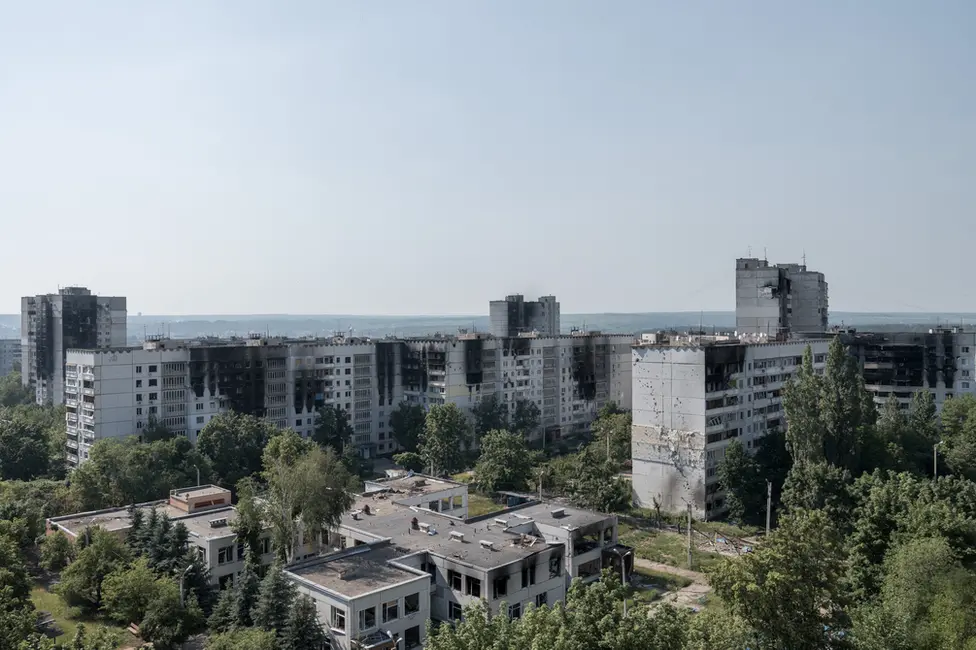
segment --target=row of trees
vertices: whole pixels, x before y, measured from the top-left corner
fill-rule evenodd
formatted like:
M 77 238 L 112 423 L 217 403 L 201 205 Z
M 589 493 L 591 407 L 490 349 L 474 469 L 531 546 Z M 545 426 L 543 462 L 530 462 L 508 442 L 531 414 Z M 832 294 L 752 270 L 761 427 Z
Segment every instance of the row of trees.
M 766 480 L 773 482 L 778 498 L 779 526 L 755 553 L 722 564 L 709 579 L 732 615 L 750 630 L 760 648 L 842 648 L 887 649 L 976 647 L 976 620 L 969 614 L 976 603 L 976 575 L 971 568 L 976 557 L 976 484 L 971 480 L 973 443 L 976 430 L 976 400 L 966 397 L 947 401 L 940 422 L 930 392 L 917 392 L 906 412 L 891 398 L 878 413 L 857 372 L 856 364 L 836 338 L 830 348 L 823 373 L 815 373 L 809 348 L 804 355 L 803 366 L 784 391 L 787 431 L 765 437 L 752 457 L 735 443 L 729 446 L 718 472 L 734 517 L 752 523 L 764 517 Z M 940 450 L 938 469 L 933 464 L 933 449 Z

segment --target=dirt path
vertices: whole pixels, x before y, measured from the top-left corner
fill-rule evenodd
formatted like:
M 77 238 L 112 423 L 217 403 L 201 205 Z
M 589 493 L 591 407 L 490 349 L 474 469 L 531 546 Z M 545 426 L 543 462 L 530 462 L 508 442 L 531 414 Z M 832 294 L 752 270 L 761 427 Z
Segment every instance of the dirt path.
M 653 608 L 662 603 L 668 603 L 680 607 L 700 607 L 699 599 L 709 593 L 711 589 L 704 574 L 691 570 L 679 568 L 664 564 L 636 558 L 635 562 L 636 566 L 660 572 L 684 577 L 693 581 L 691 585 L 665 594 L 659 599 L 650 604 L 648 608 Z

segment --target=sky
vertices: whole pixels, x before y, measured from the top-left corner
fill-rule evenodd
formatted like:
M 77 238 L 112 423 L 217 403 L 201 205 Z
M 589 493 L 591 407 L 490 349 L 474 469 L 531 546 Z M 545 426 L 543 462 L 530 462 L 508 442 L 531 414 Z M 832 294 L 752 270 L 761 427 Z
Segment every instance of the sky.
M 512 293 L 557 295 L 565 313 L 734 309 L 734 258 L 766 254 L 771 262 L 801 261 L 828 276 L 831 309 L 855 311 L 976 311 L 971 265 L 976 233 L 976 2 L 880 0 L 798 2 L 498 0 L 385 2 L 174 0 L 168 2 L 0 0 L 0 313 L 19 312 L 19 297 L 82 284 L 103 295 L 126 295 L 130 314 L 484 314 L 489 300 Z

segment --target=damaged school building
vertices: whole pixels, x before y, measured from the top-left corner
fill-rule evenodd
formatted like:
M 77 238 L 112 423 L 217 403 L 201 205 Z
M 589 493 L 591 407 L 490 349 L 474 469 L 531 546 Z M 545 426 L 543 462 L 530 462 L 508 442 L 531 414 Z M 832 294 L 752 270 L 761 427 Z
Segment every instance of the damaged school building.
M 564 600 L 572 578 L 595 582 L 605 567 L 626 578 L 634 568 L 632 548 L 619 544 L 616 516 L 536 500 L 528 495 L 511 494 L 505 510 L 467 519 L 468 486 L 453 481 L 408 473 L 392 473 L 387 479 L 368 481 L 337 528 L 311 540 L 300 533 L 292 561 L 284 573 L 301 594 L 311 597 L 332 649 L 387 650 L 422 647 L 427 621 L 454 621 L 461 618 L 464 605 L 483 598 L 493 613 L 518 618 L 527 608 Z M 174 490 L 168 500 L 48 519 L 48 535 L 60 530 L 74 539 L 96 526 L 123 536 L 129 531 L 133 509 L 152 510 L 188 527 L 188 543 L 198 551 L 209 568 L 214 585 L 229 588 L 243 568 L 244 545 L 230 527 L 237 515 L 230 503 L 230 492 L 214 485 Z M 259 538 L 262 573 L 275 557 L 269 530 Z

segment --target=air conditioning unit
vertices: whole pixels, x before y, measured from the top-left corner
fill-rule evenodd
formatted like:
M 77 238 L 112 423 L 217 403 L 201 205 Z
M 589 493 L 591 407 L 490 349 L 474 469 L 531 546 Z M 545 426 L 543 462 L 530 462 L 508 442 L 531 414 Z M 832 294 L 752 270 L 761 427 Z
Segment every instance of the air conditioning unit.
M 227 518 L 219 518 L 208 521 L 211 528 L 216 528 L 223 527 L 227 525 Z
M 460 532 L 456 531 L 451 531 L 449 535 L 450 539 L 454 541 L 463 542 L 464 540 L 464 534 Z
M 430 528 L 430 524 L 426 522 L 422 522 L 418 524 L 419 529 L 425 532 L 428 532 Z
M 507 527 L 508 523 L 508 520 L 501 518 L 495 518 L 494 521 L 496 523 Z
M 563 508 L 555 508 L 551 511 L 551 515 L 555 518 L 560 518 L 564 516 L 565 516 L 565 509 Z
M 493 542 L 485 540 L 479 540 L 479 543 L 481 547 L 486 549 L 489 550 L 494 551 L 495 549 Z

